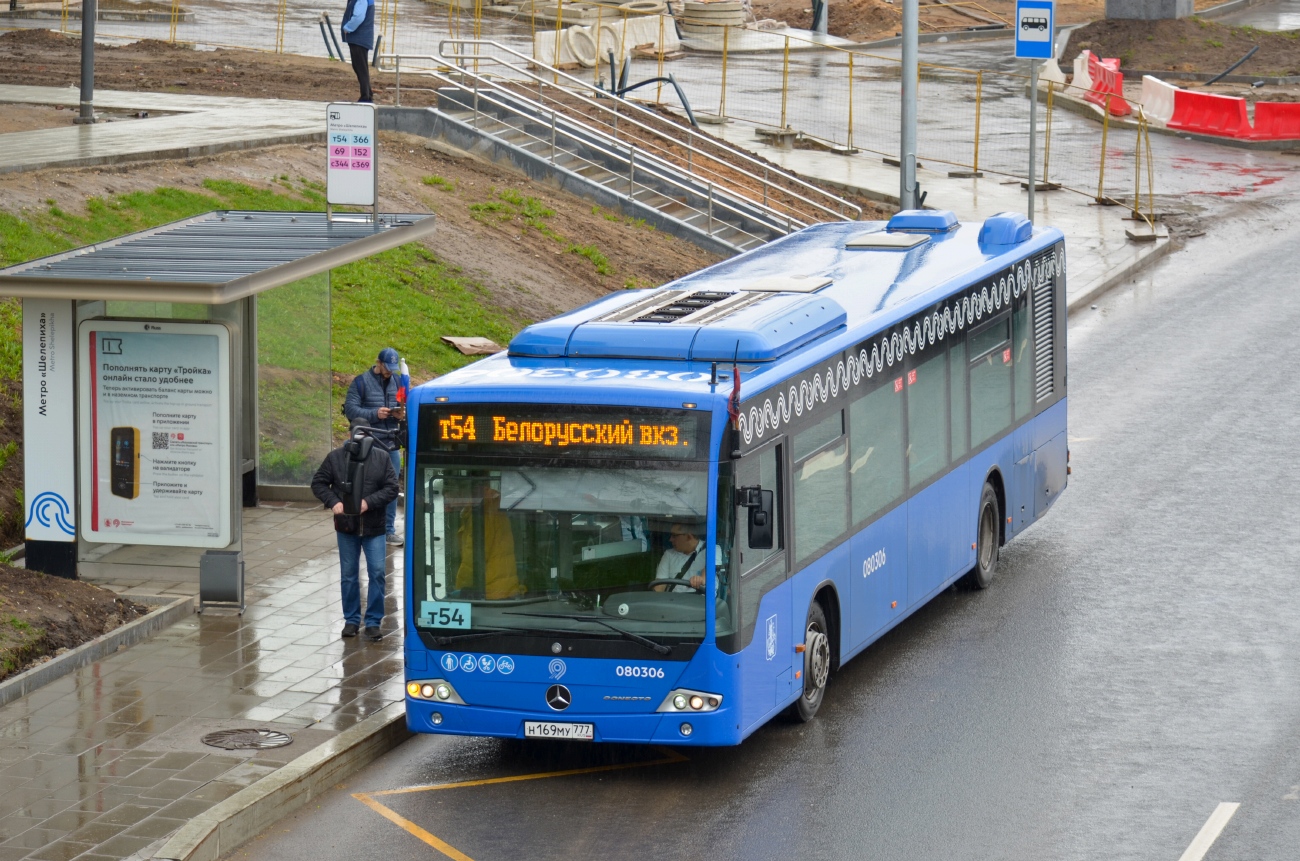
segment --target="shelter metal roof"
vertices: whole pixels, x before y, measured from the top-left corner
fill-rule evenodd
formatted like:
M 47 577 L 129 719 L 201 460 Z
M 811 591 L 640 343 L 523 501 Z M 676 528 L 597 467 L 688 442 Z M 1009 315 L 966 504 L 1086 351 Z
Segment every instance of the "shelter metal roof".
M 0 270 L 0 296 L 95 300 L 163 301 L 214 304 L 230 302 L 361 259 L 431 234 L 436 221 L 432 214 L 382 214 L 379 221 L 328 219 L 323 212 L 216 211 Z

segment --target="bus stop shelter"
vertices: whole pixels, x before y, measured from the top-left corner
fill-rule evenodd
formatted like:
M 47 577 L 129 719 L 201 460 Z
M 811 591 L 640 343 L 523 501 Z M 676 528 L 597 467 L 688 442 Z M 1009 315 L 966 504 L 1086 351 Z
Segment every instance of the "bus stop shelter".
M 323 213 L 217 211 L 0 270 L 0 297 L 21 297 L 23 309 L 24 502 L 26 567 L 61 576 L 129 574 L 123 566 L 149 566 L 154 577 L 197 578 L 200 559 L 208 551 L 242 551 L 241 509 L 264 499 L 310 499 L 309 479 L 332 444 L 332 428 L 338 407 L 332 392 L 330 270 L 432 234 L 435 218 L 429 214 L 393 214 L 353 220 Z

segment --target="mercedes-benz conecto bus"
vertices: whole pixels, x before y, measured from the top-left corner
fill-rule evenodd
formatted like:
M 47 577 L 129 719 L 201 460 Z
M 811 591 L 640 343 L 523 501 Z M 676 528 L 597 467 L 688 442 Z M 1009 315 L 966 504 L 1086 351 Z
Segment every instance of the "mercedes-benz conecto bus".
M 415 732 L 702 745 L 735 744 L 780 712 L 808 721 L 819 709 L 830 673 L 962 576 L 985 588 L 996 574 L 1000 546 L 1045 514 L 1067 484 L 1064 236 L 1011 213 L 961 225 L 950 212 L 908 211 L 882 222 L 815 225 L 657 289 L 621 292 L 521 331 L 506 351 L 414 389 L 410 404 L 405 633 L 408 725 Z

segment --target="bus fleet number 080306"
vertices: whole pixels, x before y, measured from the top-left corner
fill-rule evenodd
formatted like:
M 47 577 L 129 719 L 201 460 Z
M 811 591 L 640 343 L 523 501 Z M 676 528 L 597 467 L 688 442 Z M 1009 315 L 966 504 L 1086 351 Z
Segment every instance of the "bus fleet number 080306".
M 663 668 L 651 667 L 641 667 L 618 665 L 615 670 L 617 676 L 638 678 L 661 679 L 665 677 L 665 672 Z

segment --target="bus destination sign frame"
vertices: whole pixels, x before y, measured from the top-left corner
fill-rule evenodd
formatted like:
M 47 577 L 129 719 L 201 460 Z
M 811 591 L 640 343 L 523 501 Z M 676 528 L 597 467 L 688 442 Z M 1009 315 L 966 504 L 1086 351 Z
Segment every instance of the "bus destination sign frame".
M 685 461 L 707 459 L 710 418 L 708 411 L 698 410 L 573 405 L 561 408 L 531 404 L 497 403 L 493 404 L 423 405 L 420 412 L 418 449 L 422 452 L 453 452 L 473 456 L 518 456 L 556 458 L 578 458 L 597 457 Z

